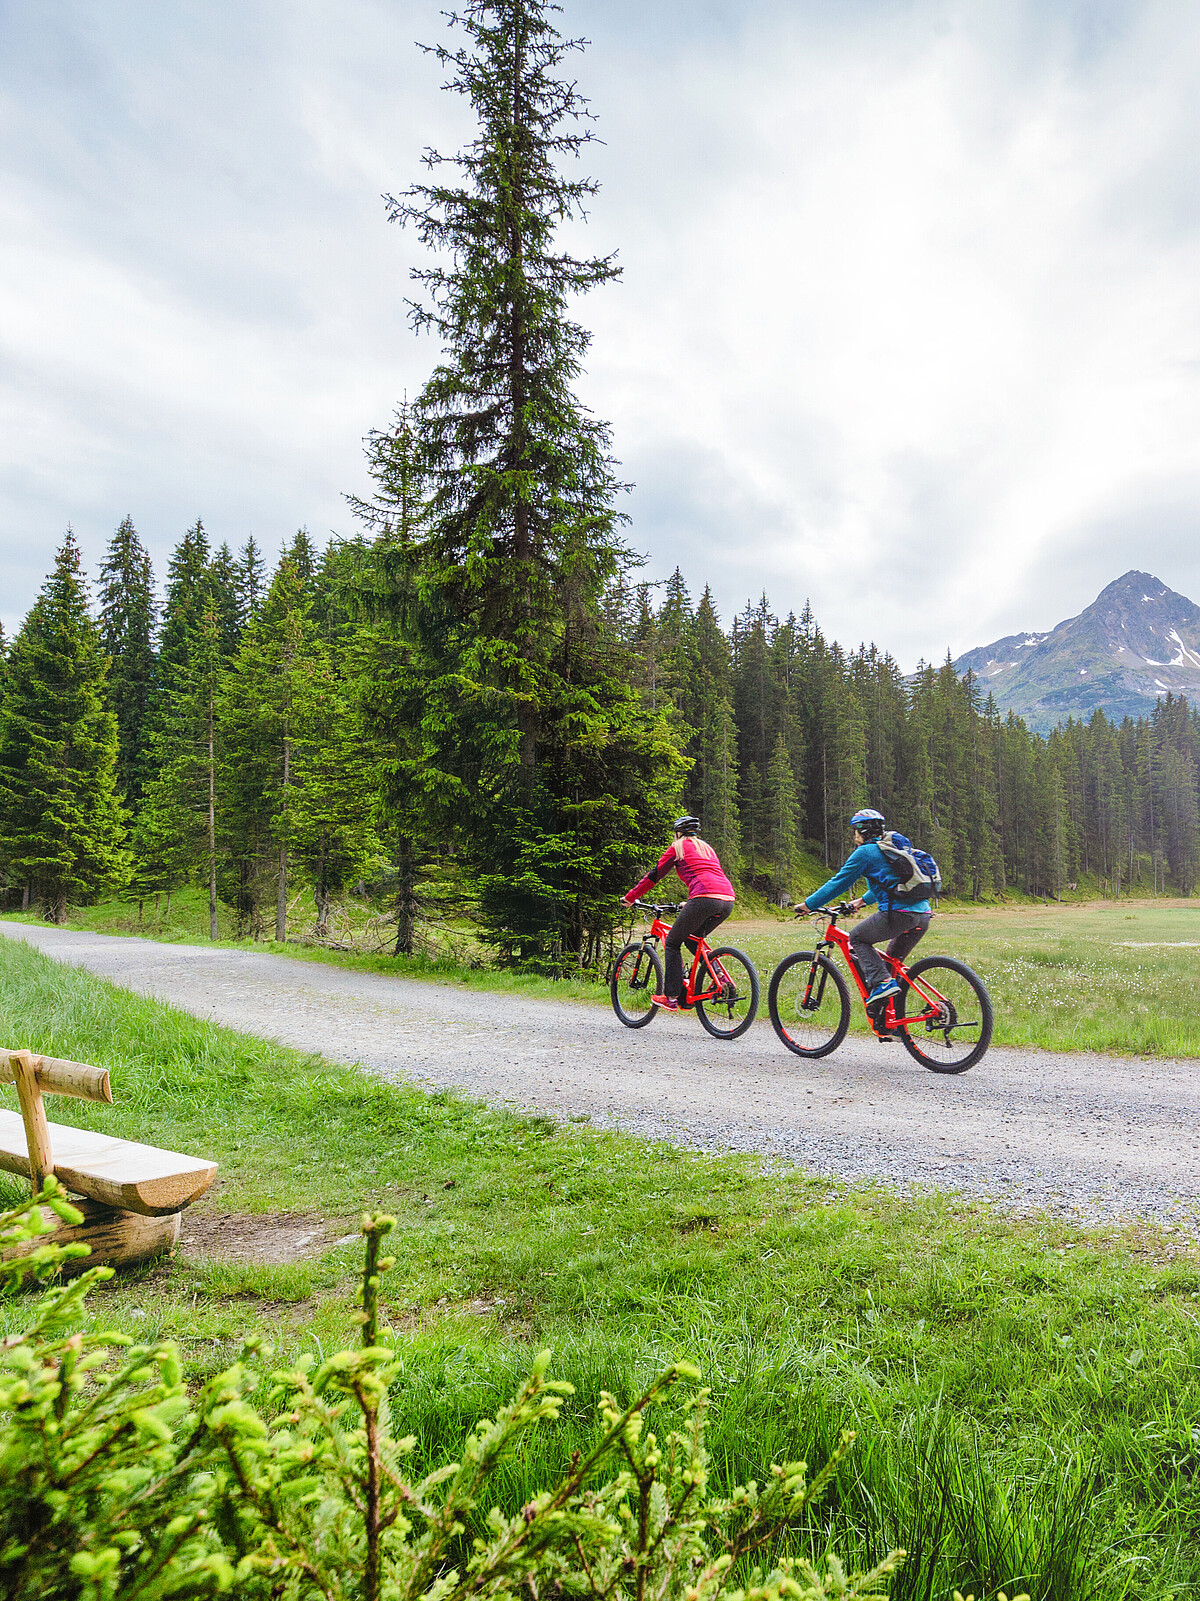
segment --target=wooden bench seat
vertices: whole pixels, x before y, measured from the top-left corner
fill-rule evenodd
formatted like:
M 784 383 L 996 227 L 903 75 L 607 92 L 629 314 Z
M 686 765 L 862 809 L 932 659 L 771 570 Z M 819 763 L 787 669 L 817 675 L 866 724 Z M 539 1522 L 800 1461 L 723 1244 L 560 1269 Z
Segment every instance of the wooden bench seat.
M 209 1189 L 218 1168 L 214 1162 L 84 1129 L 47 1123 L 42 1094 L 49 1093 L 112 1104 L 109 1071 L 86 1064 L 0 1048 L 0 1083 L 16 1087 L 21 1113 L 0 1109 L 0 1168 L 28 1177 L 36 1194 L 52 1174 L 66 1191 L 84 1199 L 77 1203 L 83 1222 L 56 1230 L 59 1243 L 87 1243 L 91 1255 L 68 1262 L 61 1271 L 81 1272 L 80 1263 L 127 1264 L 148 1261 L 172 1249 L 179 1236 L 182 1210 Z M 6 1251 L 6 1256 L 26 1254 L 35 1246 L 30 1242 Z
M 212 1162 L 79 1128 L 47 1123 L 53 1158 L 53 1171 L 63 1188 L 115 1207 L 150 1217 L 177 1213 L 209 1189 L 218 1167 Z M 24 1120 L 19 1113 L 0 1109 L 0 1168 L 32 1178 Z

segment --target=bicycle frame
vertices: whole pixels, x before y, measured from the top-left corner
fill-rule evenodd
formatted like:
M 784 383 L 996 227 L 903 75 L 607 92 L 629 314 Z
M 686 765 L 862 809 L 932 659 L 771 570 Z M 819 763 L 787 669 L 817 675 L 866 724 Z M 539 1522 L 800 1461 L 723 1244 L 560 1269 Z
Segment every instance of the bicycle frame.
M 719 962 L 712 956 L 711 948 L 702 936 L 691 936 L 696 948 L 690 971 L 685 974 L 685 986 L 680 1005 L 691 1007 L 698 1001 L 703 1002 L 720 1000 L 725 988 L 731 981 Z M 656 908 L 650 931 L 643 938 L 643 949 L 665 940 L 671 926 L 660 914 L 669 907 Z M 699 991 L 696 987 L 697 976 L 703 966 L 711 986 Z M 636 966 L 632 983 L 637 984 L 639 974 Z
M 895 977 L 907 991 L 919 993 L 926 1004 L 926 1010 L 899 1018 L 895 1011 L 895 997 L 889 997 L 878 1023 L 867 1013 L 877 1033 L 930 1021 L 937 1022 L 948 1004 L 946 998 L 922 976 L 912 977 L 902 962 L 884 953 L 880 953 Z M 837 927 L 838 916 L 844 914 L 842 906 L 828 911 L 829 920 L 824 935 L 816 945 L 814 956 L 833 947 L 840 949 L 859 992 L 865 1011 L 869 991 L 853 958 L 849 934 Z M 824 971 L 814 959 L 801 1005 L 806 1009 L 812 1004 L 814 977 L 819 979 L 816 1001 L 819 1006 L 825 979 Z

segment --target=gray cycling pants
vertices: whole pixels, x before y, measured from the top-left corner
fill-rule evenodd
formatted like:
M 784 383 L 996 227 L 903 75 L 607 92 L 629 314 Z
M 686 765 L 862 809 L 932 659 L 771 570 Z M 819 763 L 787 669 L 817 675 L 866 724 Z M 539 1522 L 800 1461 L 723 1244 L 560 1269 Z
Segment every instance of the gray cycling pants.
M 931 913 L 895 908 L 887 912 L 877 912 L 859 922 L 850 932 L 851 950 L 863 979 L 870 991 L 889 978 L 889 969 L 873 946 L 888 939 L 887 955 L 901 961 L 914 949 L 926 932 L 931 922 Z
M 708 896 L 694 896 L 687 901 L 677 915 L 665 939 L 664 976 L 664 993 L 668 998 L 679 999 L 682 995 L 684 984 L 683 964 L 681 947 L 686 942 L 694 956 L 696 948 L 694 941 L 695 936 L 705 937 L 729 917 L 735 903 L 730 899 Z

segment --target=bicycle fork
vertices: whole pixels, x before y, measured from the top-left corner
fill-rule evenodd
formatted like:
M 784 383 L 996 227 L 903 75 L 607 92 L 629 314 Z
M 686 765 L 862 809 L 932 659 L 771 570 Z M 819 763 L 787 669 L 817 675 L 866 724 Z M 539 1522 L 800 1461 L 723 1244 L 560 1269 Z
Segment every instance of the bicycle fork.
M 826 946 L 817 946 L 809 971 L 808 979 L 800 1005 L 802 1011 L 816 1011 L 820 1008 L 827 979 L 827 970 L 819 959 Z M 816 984 L 816 991 L 814 996 L 814 980 Z
M 646 941 L 642 943 L 630 982 L 630 989 L 635 990 L 645 989 L 651 982 L 655 971 L 653 963 L 647 959 L 648 953 L 654 947 Z

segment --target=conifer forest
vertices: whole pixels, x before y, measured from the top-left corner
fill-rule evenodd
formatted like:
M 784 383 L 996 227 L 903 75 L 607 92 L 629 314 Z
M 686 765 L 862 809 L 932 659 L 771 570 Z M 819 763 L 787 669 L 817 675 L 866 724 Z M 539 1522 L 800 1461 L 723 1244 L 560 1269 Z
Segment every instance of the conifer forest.
M 306 935 L 329 940 L 331 912 L 352 895 L 386 913 L 396 954 L 420 950 L 439 920 L 467 922 L 498 963 L 555 972 L 601 967 L 623 914 L 618 898 L 663 849 L 675 813 L 693 810 L 741 889 L 782 904 L 796 895 L 798 872 L 842 861 L 851 811 L 868 803 L 938 858 L 947 894 L 967 899 L 1066 892 L 1192 894 L 1199 846 L 1200 719 L 1185 701 L 1167 696 L 1142 720 L 1067 722 L 1045 739 L 996 709 L 981 684 L 946 661 L 906 676 L 885 649 L 830 641 L 809 609 L 777 613 L 765 595 L 723 620 L 700 573 L 648 583 L 624 518 L 610 431 L 576 395 L 591 336 L 573 317 L 581 297 L 620 276 L 613 256 L 574 257 L 557 236 L 564 219 L 580 218 L 595 185 L 574 173 L 592 129 L 568 66 L 580 44 L 557 33 L 547 4 L 469 5 L 450 43 L 435 47 L 451 91 L 471 103 L 476 137 L 455 156 L 426 152 L 426 179 L 387 199 L 390 217 L 426 247 L 430 265 L 416 272 L 411 320 L 437 350 L 424 387 L 366 440 L 372 493 L 349 501 L 355 531 L 319 547 L 302 529 L 270 565 L 254 541 L 214 547 L 201 520 L 180 536 L 159 585 L 132 518 L 120 522 L 91 581 L 69 529 L 42 590 L 1 657 L 0 869 L 7 908 L 32 907 L 61 922 L 71 906 L 117 893 L 139 903 L 197 885 L 207 894 L 213 938 L 223 904 L 242 935 L 285 940 L 299 895 L 316 911 Z

